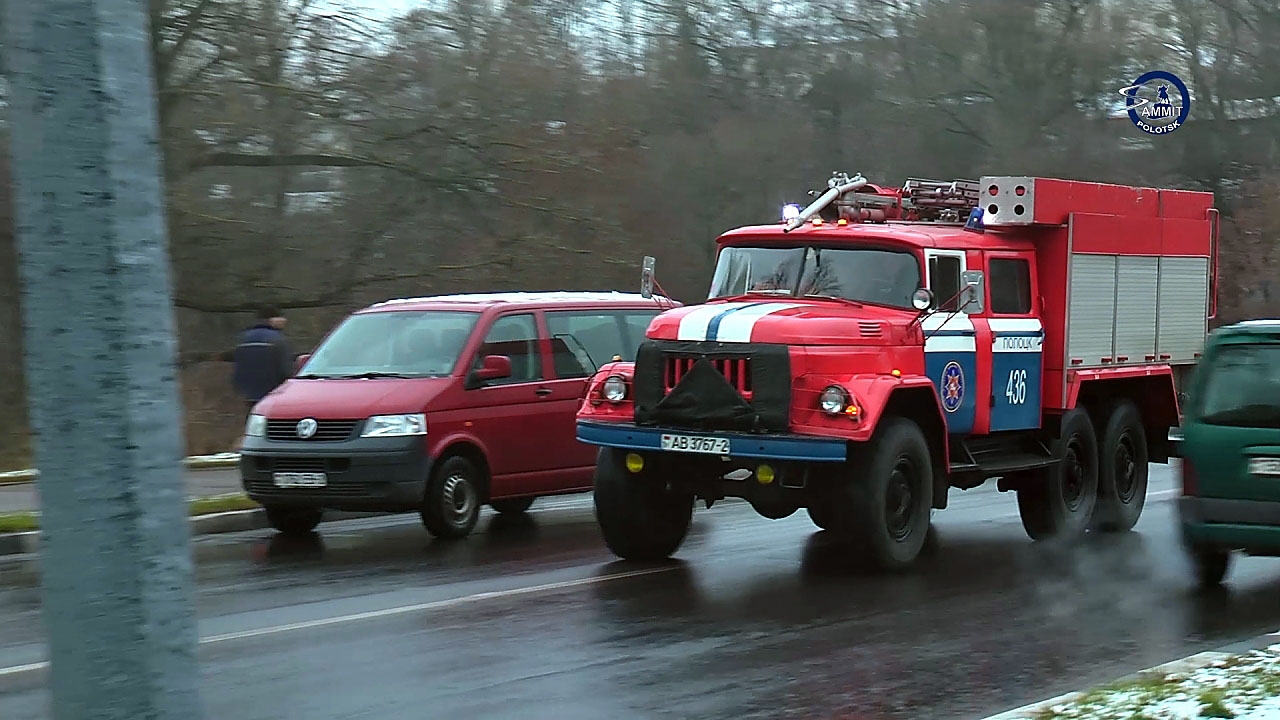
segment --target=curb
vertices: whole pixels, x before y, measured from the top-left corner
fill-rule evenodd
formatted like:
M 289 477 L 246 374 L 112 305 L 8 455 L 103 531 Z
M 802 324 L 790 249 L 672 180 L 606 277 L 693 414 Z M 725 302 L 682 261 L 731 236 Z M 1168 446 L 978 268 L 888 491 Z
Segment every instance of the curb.
M 1245 641 L 1233 643 L 1218 650 L 1201 652 L 1193 655 L 1144 669 L 1101 684 L 1120 683 L 1138 680 L 1144 675 L 1155 674 L 1169 674 L 1190 672 L 1207 666 L 1218 660 L 1269 646 L 1280 641 L 1280 629 Z M 982 718 L 981 720 L 1033 720 L 1038 715 L 1056 706 L 1076 701 L 1084 697 L 1094 688 L 1070 692 Z
M 270 527 L 265 512 L 262 508 L 228 511 L 190 517 L 189 524 L 192 536 L 211 535 L 263 529 Z M 39 553 L 39 538 L 41 533 L 37 530 L 27 532 L 0 534 L 0 557 L 14 555 Z M 392 516 L 392 513 L 328 511 L 322 525 L 332 522 L 380 516 Z
M 218 455 L 185 457 L 182 462 L 185 468 L 192 470 L 228 469 L 238 467 L 240 457 L 238 453 L 227 453 Z M 33 468 L 4 472 L 0 472 L 0 486 L 33 483 L 39 476 L 39 470 Z
M 246 510 L 230 511 L 190 517 L 189 522 L 192 535 L 204 535 L 226 533 L 260 529 L 268 527 L 265 511 L 260 508 Z M 37 530 L 25 532 L 0 534 L 0 556 L 38 553 L 41 532 Z

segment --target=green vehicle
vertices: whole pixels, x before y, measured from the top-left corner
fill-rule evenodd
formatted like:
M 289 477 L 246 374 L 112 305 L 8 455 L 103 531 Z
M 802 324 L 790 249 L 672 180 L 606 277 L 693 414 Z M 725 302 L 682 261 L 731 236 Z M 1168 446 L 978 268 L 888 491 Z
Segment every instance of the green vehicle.
M 1255 555 L 1280 556 L 1280 320 L 1247 321 L 1215 330 L 1207 339 L 1202 360 L 1193 375 L 1183 424 L 1181 445 L 1183 488 L 1179 509 L 1182 537 L 1202 584 L 1212 586 L 1222 582 L 1234 551 Z

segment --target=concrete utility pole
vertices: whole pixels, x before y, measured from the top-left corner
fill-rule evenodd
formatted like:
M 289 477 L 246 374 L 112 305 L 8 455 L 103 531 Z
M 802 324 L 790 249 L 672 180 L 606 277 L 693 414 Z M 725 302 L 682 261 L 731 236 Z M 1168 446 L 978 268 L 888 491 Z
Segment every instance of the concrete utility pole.
M 26 377 L 40 478 L 44 620 L 49 639 L 53 714 L 59 720 L 199 719 L 201 712 L 198 695 L 190 547 L 180 462 L 182 452 L 157 118 L 145 0 L 6 0 L 4 24 L 11 117 L 16 220 L 22 285 Z

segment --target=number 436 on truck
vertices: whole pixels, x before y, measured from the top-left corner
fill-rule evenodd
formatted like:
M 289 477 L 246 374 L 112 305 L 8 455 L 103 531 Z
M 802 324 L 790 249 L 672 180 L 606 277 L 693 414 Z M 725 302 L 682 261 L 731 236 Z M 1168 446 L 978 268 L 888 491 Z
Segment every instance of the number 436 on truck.
M 1030 177 L 992 176 L 976 182 L 910 180 L 901 187 L 884 187 L 838 173 L 807 207 L 786 206 L 779 224 L 734 228 L 718 238 L 717 260 L 707 302 L 666 311 L 652 320 L 634 363 L 609 363 L 593 378 L 576 418 L 578 440 L 599 446 L 595 483 L 596 515 L 607 545 L 622 558 L 655 559 L 674 553 L 686 537 L 695 502 L 744 497 L 765 518 L 784 518 L 804 507 L 814 523 L 855 546 L 859 555 L 888 570 L 909 566 L 923 548 L 933 510 L 946 508 L 950 488 L 970 489 L 997 478 L 999 490 L 1015 492 L 1023 526 L 1033 539 L 1130 530 L 1139 519 L 1146 494 L 1148 463 L 1169 461 L 1169 429 L 1179 423 L 1178 388 L 1199 355 L 1215 308 L 1218 216 L 1209 193 Z M 652 262 L 646 262 L 644 286 L 652 284 Z

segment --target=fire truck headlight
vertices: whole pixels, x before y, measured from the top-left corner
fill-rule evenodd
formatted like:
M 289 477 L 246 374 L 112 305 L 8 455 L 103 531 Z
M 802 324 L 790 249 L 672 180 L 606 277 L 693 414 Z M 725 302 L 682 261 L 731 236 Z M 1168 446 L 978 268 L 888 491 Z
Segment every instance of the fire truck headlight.
M 843 414 L 850 403 L 850 396 L 844 388 L 833 385 L 826 388 L 820 396 L 819 403 L 822 411 L 830 415 L 838 415 Z
M 616 375 L 611 375 L 601 384 L 601 395 L 608 401 L 614 403 L 619 403 L 626 399 L 627 393 L 627 384 L 623 377 Z

